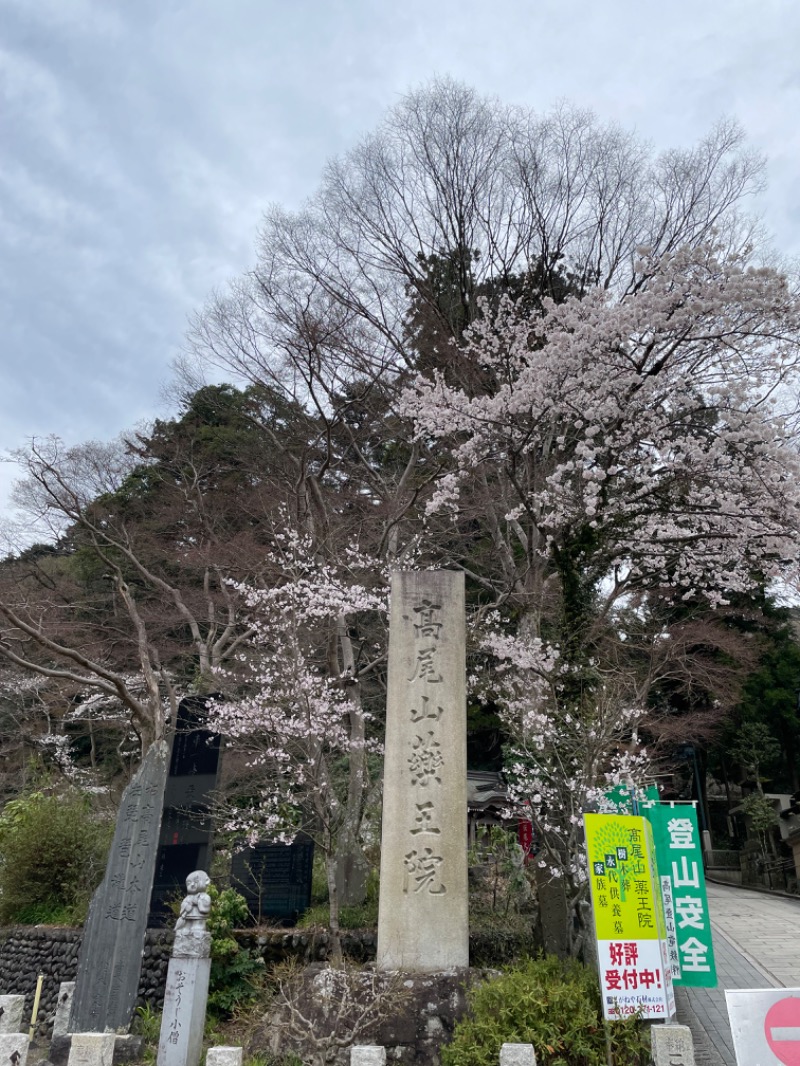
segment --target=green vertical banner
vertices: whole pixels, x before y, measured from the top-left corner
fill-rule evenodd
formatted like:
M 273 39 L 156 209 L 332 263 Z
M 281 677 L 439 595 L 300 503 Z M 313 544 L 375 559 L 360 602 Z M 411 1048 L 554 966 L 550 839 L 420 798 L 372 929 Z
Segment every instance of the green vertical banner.
M 696 811 L 693 805 L 663 803 L 651 806 L 645 805 L 642 813 L 650 822 L 654 836 L 668 936 L 669 954 L 674 985 L 688 987 L 716 987 L 717 979 L 703 863 L 701 840 Z

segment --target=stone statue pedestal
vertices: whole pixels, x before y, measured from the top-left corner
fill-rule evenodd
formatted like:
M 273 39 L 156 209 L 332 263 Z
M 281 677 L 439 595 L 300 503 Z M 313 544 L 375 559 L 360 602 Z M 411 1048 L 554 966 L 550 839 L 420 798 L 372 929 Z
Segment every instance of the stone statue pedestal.
M 199 1066 L 202 1048 L 211 961 L 210 957 L 211 935 L 206 931 L 205 921 L 210 909 L 211 901 L 205 890 L 210 882 L 208 876 L 201 870 L 188 875 L 187 882 L 188 895 L 181 906 L 181 914 L 176 925 L 176 932 L 172 955 L 168 968 L 157 1062 L 157 1066 Z

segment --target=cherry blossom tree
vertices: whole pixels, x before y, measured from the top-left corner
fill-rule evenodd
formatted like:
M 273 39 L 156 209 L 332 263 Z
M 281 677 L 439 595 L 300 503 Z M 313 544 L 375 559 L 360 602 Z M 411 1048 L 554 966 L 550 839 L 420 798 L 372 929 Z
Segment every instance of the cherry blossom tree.
M 135 732 L 130 728 L 128 711 L 120 700 L 95 691 L 83 692 L 73 683 L 10 666 L 0 668 L 0 753 L 2 757 L 4 789 L 11 792 L 24 786 L 29 764 L 50 770 L 85 790 L 103 789 L 115 773 L 130 774 L 133 761 L 138 760 L 139 748 Z M 142 697 L 140 677 L 130 676 L 125 679 L 128 689 Z
M 510 299 L 471 326 L 462 352 L 481 370 L 470 390 L 447 382 L 441 372 L 419 377 L 406 392 L 404 410 L 416 420 L 418 436 L 450 453 L 452 464 L 427 509 L 467 528 L 480 514 L 492 546 L 473 575 L 505 615 L 506 627 L 485 638 L 495 699 L 518 746 L 512 757 L 516 795 L 531 804 L 544 850 L 542 861 L 567 878 L 577 923 L 584 876 L 579 856 L 579 814 L 612 782 L 644 765 L 639 733 L 651 686 L 670 660 L 659 648 L 672 637 L 663 626 L 652 631 L 646 667 L 626 650 L 622 611 L 648 611 L 648 603 L 703 600 L 720 606 L 730 594 L 756 589 L 797 557 L 800 522 L 799 464 L 795 444 L 800 302 L 783 276 L 713 244 L 676 250 L 658 258 L 643 253 L 637 268 L 637 282 L 624 294 L 600 287 L 559 303 L 546 299 L 539 314 Z
M 369 756 L 380 754 L 380 688 L 376 692 L 373 677 L 385 669 L 386 647 L 387 578 L 383 566 L 354 547 L 336 564 L 316 560 L 311 537 L 292 531 L 278 535 L 270 560 L 275 581 L 270 588 L 243 587 L 254 637 L 233 672 L 220 672 L 220 681 L 235 690 L 229 701 L 216 706 L 212 721 L 230 747 L 245 759 L 245 770 L 237 772 L 234 798 L 227 801 L 228 827 L 254 838 L 264 836 L 288 841 L 301 829 L 313 837 L 325 858 L 334 944 L 338 947 L 340 903 L 359 899 L 366 868 L 362 850 L 366 831 L 375 832 L 374 805 L 379 779 L 378 766 Z M 372 807 L 373 825 L 364 824 Z

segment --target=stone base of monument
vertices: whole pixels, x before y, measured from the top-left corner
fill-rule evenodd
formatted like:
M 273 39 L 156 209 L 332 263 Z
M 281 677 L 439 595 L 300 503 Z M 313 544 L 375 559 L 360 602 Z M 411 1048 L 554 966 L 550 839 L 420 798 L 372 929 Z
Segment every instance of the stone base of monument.
M 113 1061 L 114 1066 L 141 1061 L 144 1047 L 144 1038 L 140 1036 L 114 1034 Z M 72 1038 L 70 1034 L 61 1034 L 53 1037 L 48 1056 L 48 1062 L 55 1066 L 67 1066 L 69 1061 Z
M 292 1026 L 289 1011 L 279 1005 L 273 1006 L 245 1049 L 246 1057 L 267 1051 L 274 1054 L 293 1052 L 302 1058 L 310 1057 L 329 1034 L 336 1018 L 342 1019 L 342 1030 L 351 1034 L 347 1044 L 360 1046 L 369 1045 L 385 1048 L 387 1061 L 405 1066 L 438 1066 L 440 1046 L 450 1041 L 456 1023 L 467 1013 L 466 991 L 469 987 L 487 977 L 487 970 L 459 969 L 438 973 L 422 974 L 375 971 L 374 966 L 335 972 L 323 964 L 314 964 L 298 972 L 287 989 L 300 1012 L 311 1023 L 301 1030 Z M 337 1066 L 350 1066 L 349 1050 L 339 1050 L 331 1061 Z M 366 1008 L 373 998 L 378 1000 L 369 1014 Z M 343 1000 L 353 1005 L 342 1013 Z
M 115 1038 L 114 1033 L 92 1033 L 76 1033 L 72 1034 L 69 1058 L 69 1066 L 112 1066 Z
M 144 1047 L 144 1039 L 142 1036 L 127 1034 L 125 1035 L 116 1035 L 113 1054 L 113 1060 L 114 1066 L 141 1061 Z
M 385 1048 L 377 1046 L 365 1045 L 361 1045 L 352 1047 L 350 1054 L 350 1066 L 386 1066 L 387 1061 Z

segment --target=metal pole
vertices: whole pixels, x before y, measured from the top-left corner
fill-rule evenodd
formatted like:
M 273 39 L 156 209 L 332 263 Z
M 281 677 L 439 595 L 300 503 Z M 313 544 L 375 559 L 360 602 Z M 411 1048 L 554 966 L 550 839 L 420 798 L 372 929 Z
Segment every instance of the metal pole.
M 701 832 L 706 832 L 708 828 L 706 822 L 703 795 L 703 791 L 701 785 L 698 765 L 696 755 L 696 749 L 693 744 L 691 748 L 694 770 L 695 779 L 698 795 L 698 805 L 700 813 Z

